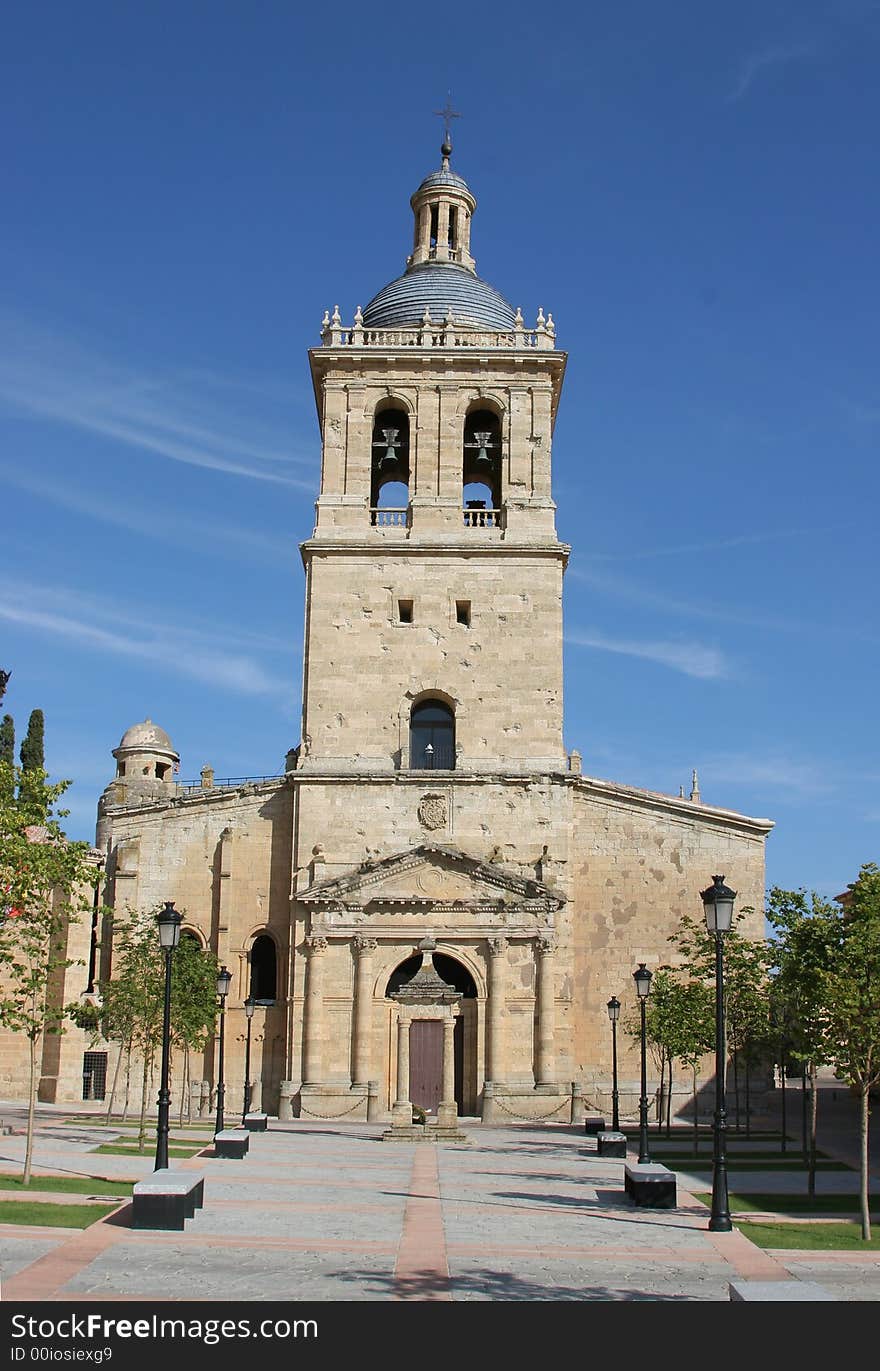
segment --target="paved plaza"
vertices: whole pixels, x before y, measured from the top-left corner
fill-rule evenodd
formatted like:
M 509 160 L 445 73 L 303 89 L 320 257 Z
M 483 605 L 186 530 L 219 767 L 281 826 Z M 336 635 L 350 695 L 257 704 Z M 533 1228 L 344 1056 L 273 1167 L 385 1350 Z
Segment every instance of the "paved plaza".
M 581 1130 L 564 1125 L 492 1127 L 466 1121 L 467 1145 L 383 1144 L 381 1125 L 270 1121 L 270 1131 L 251 1135 L 249 1155 L 242 1160 L 214 1159 L 206 1126 L 206 1154 L 171 1163 L 205 1175 L 205 1205 L 179 1234 L 131 1229 L 129 1203 L 84 1230 L 1 1225 L 3 1299 L 50 1301 L 78 1300 L 517 1301 L 727 1301 L 730 1280 L 814 1280 L 843 1301 L 880 1299 L 880 1253 L 762 1252 L 738 1232 L 709 1234 L 706 1209 L 692 1196 L 711 1187 L 709 1174 L 680 1175 L 676 1210 L 638 1210 L 623 1196 L 623 1160 L 599 1158 Z M 136 1179 L 150 1175 L 153 1155 L 134 1158 L 93 1153 L 110 1131 L 89 1121 L 64 1123 L 70 1112 L 40 1110 L 36 1171 Z M 786 1190 L 796 1177 L 733 1172 L 730 1189 Z M 18 1132 L 0 1138 L 0 1170 L 18 1170 L 25 1140 Z M 830 1171 L 819 1175 L 820 1194 L 856 1188 L 852 1172 Z M 32 1198 L 72 1201 L 83 1197 L 47 1193 Z

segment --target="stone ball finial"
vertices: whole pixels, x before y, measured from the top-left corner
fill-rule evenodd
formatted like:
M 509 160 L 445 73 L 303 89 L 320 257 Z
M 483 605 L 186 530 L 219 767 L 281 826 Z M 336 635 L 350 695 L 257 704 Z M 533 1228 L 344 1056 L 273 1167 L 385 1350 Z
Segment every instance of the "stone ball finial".
M 447 137 L 441 145 L 441 154 L 443 158 L 448 159 L 451 155 L 453 150 L 451 142 Z

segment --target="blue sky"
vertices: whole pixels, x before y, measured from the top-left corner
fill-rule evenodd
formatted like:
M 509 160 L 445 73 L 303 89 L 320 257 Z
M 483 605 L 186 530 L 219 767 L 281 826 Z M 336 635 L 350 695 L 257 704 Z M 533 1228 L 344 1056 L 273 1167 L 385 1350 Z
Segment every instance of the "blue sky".
M 411 4 L 157 3 L 43 3 L 6 14 L 0 106 L 5 142 L 0 372 L 0 663 L 14 672 L 6 702 L 22 733 L 31 707 L 45 710 L 47 762 L 55 775 L 71 777 L 69 832 L 92 838 L 96 797 L 114 772 L 110 752 L 127 726 L 148 714 L 171 733 L 188 779 L 209 761 L 219 776 L 276 773 L 299 736 L 303 577 L 296 544 L 310 534 L 320 446 L 305 352 L 317 343 L 322 312 L 338 303 L 345 319 L 401 270 L 411 241 L 410 192 L 439 161 L 440 122 L 433 116 L 450 91 L 458 109 L 453 162 L 479 198 L 472 243 L 479 271 L 531 319 L 551 309 L 570 362 L 553 447 L 559 532 L 574 547 L 566 587 L 566 745 L 581 749 L 587 773 L 675 794 L 697 766 L 704 800 L 777 821 L 768 845 L 768 883 L 837 892 L 880 847 L 877 729 L 878 272 L 877 267 L 880 0 L 561 4 L 472 4 L 459 14 Z

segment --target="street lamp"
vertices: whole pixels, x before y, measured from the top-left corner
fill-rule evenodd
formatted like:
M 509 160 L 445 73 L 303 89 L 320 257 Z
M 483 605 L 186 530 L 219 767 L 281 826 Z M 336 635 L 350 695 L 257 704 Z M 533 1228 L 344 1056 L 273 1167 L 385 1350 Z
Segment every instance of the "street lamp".
M 179 943 L 182 914 L 174 909 L 174 901 L 167 901 L 157 918 L 160 945 L 164 953 L 165 963 L 161 1074 L 158 1101 L 157 1140 L 154 1170 L 168 1168 L 168 1150 L 170 1097 L 169 1080 L 170 1046 L 171 974 L 171 960 L 173 951 Z
M 619 1101 L 618 1078 L 617 1039 L 617 1023 L 620 1015 L 621 1003 L 616 997 L 612 997 L 607 1003 L 607 1010 L 612 1029 L 612 1129 L 619 1132 Z
M 639 1000 L 641 1019 L 641 1091 L 639 1109 L 639 1156 L 637 1161 L 641 1164 L 650 1162 L 647 1119 L 648 1111 L 646 1065 L 646 1001 L 650 991 L 652 975 L 643 962 L 633 974 Z
M 713 1177 L 711 1215 L 708 1226 L 710 1231 L 729 1232 L 732 1228 L 729 1206 L 726 1146 L 726 1107 L 725 1090 L 726 1042 L 724 997 L 723 936 L 731 927 L 736 892 L 724 885 L 724 877 L 715 875 L 712 886 L 701 892 L 707 929 L 715 941 L 716 1020 L 715 1107 L 713 1137 Z
M 245 1070 L 245 1077 L 242 1118 L 242 1124 L 244 1128 L 246 1116 L 249 1110 L 251 1086 L 250 1075 L 251 1023 L 255 1008 L 255 1001 L 252 995 L 249 995 L 244 1003 L 247 1024 Z
M 225 1092 L 224 1069 L 224 1039 L 225 1007 L 226 999 L 232 979 L 231 974 L 223 964 L 218 974 L 216 981 L 216 990 L 220 1003 L 219 1056 L 218 1065 L 217 1109 L 215 1127 L 215 1135 L 224 1130 L 224 1114 Z

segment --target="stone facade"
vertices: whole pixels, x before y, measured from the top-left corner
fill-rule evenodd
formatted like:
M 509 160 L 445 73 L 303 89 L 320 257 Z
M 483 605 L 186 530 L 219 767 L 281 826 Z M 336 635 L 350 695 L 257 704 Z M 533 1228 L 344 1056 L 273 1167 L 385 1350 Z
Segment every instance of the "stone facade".
M 589 777 L 562 744 L 562 581 L 569 550 L 556 536 L 551 484 L 552 434 L 566 365 L 549 315 L 531 328 L 474 275 L 470 231 L 475 198 L 445 163 L 414 195 L 415 234 L 408 271 L 345 327 L 336 309 L 309 357 L 323 442 L 314 534 L 303 546 L 306 620 L 301 740 L 281 777 L 250 783 L 217 783 L 207 767 L 198 786 L 182 787 L 174 778 L 175 755 L 166 734 L 125 738 L 115 754 L 125 765 L 100 802 L 98 845 L 105 854 L 108 904 L 149 909 L 173 898 L 190 928 L 234 973 L 226 1017 L 227 1101 L 243 1084 L 244 999 L 253 983 L 256 940 L 275 949 L 274 990 L 253 1020 L 254 1107 L 311 1118 L 404 1119 L 417 1094 L 450 1125 L 450 1086 L 460 1115 L 567 1120 L 578 1099 L 608 1109 L 612 1047 L 605 1003 L 614 994 L 633 1007 L 632 970 L 668 961 L 668 939 L 683 913 L 699 914 L 699 892 L 720 871 L 754 910 L 750 932 L 763 936 L 764 843 L 770 821 Z M 421 944 L 450 992 L 414 1005 L 404 993 L 418 966 Z M 624 1033 L 621 1037 L 621 1104 L 625 1111 L 637 1093 L 637 1054 Z M 216 1053 L 210 1048 L 199 1070 L 213 1083 Z

